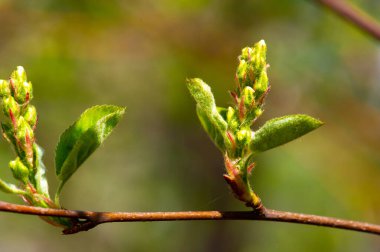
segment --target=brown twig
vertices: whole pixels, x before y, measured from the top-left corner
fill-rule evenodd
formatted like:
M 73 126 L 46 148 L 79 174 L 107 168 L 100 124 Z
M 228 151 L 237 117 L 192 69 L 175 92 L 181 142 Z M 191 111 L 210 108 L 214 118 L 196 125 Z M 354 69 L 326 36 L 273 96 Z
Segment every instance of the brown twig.
M 374 19 L 367 14 L 351 4 L 343 0 L 316 0 L 316 2 L 320 3 L 339 15 L 343 18 L 355 25 L 376 39 L 380 41 L 380 24 Z
M 362 222 L 352 221 L 320 216 L 278 211 L 263 208 L 260 213 L 251 211 L 238 211 L 232 212 L 210 211 L 167 212 L 103 212 L 81 211 L 58 209 L 49 209 L 8 203 L 0 201 L 0 211 L 43 216 L 51 216 L 73 218 L 79 220 L 75 226 L 62 232 L 65 234 L 73 234 L 82 231 L 86 231 L 102 223 L 115 222 L 135 222 L 158 221 L 200 220 L 253 220 L 297 223 L 310 225 L 323 226 L 356 231 L 380 235 L 380 225 L 371 224 Z

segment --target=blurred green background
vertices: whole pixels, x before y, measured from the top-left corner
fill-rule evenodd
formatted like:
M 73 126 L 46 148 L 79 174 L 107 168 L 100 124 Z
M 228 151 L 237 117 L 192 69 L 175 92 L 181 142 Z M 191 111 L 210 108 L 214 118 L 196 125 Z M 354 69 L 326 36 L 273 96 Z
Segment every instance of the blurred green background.
M 268 48 L 269 76 L 272 89 L 266 103 L 266 110 L 256 127 L 272 117 L 295 113 L 307 113 L 327 123 L 316 131 L 294 142 L 258 156 L 252 183 L 268 208 L 324 215 L 380 223 L 380 130 L 380 44 L 312 1 L 234 0 L 209 1 L 205 0 L 156 1 L 152 0 L 102 0 L 22 1 L 0 0 L 0 76 L 5 79 L 17 65 L 23 65 L 34 85 L 35 103 L 39 112 L 37 141 L 46 151 L 45 159 L 52 193 L 57 185 L 54 172 L 54 149 L 61 132 L 77 118 L 84 109 L 96 104 L 112 104 L 127 106 L 127 114 L 110 138 L 83 166 L 64 188 L 62 202 L 65 208 L 104 211 L 245 210 L 244 206 L 232 197 L 222 177 L 224 167 L 222 157 L 203 131 L 196 117 L 194 103 L 185 87 L 185 77 L 200 77 L 212 86 L 219 106 L 231 103 L 227 90 L 233 89 L 235 68 L 240 49 L 265 38 Z M 380 241 L 376 236 L 346 231 L 292 224 L 246 221 L 214 222 L 209 221 L 105 224 L 90 231 L 63 237 L 59 230 L 44 223 L 38 217 L 1 213 L 0 218 L 0 251 L 261 251 L 380 251 Z M 5 141 L 0 141 L 0 177 L 12 181 L 7 165 L 14 155 Z M 352 1 L 375 17 L 380 17 L 380 2 L 376 0 Z M 22 201 L 14 196 L 0 193 L 1 200 L 17 203 Z

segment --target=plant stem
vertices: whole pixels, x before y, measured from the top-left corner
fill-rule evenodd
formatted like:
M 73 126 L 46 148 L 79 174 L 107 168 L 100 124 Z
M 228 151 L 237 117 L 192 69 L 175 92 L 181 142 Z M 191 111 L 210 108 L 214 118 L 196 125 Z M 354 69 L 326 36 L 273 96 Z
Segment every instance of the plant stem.
M 371 17 L 367 14 L 351 4 L 343 0 L 317 0 L 315 1 L 325 6 L 348 21 L 355 25 L 362 30 L 370 35 L 375 39 L 380 40 L 380 25 L 375 19 Z
M 58 209 L 51 209 L 14 204 L 0 201 L 0 211 L 43 216 L 51 216 L 73 218 L 83 220 L 78 221 L 76 225 L 63 231 L 64 234 L 72 234 L 83 231 L 86 231 L 102 223 L 115 222 L 136 222 L 159 221 L 201 220 L 255 220 L 281 222 L 295 223 L 336 228 L 368 233 L 380 235 L 380 225 L 367 223 L 313 215 L 279 211 L 262 208 L 264 209 L 260 212 L 248 211 L 197 211 L 175 212 L 103 212 L 81 211 Z

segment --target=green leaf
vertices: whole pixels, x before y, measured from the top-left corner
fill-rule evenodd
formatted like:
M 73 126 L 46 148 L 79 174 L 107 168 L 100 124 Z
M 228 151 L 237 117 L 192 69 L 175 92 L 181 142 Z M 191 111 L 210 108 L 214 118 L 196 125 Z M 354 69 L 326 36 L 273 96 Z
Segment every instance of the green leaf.
M 209 119 L 205 113 L 200 108 L 198 104 L 196 107 L 196 111 L 201 124 L 206 132 L 218 148 L 222 151 L 225 149 L 224 146 L 224 138 Z
M 200 79 L 196 78 L 187 81 L 187 86 L 191 94 L 195 100 L 197 104 L 197 112 L 203 126 L 211 138 L 220 149 L 224 150 L 225 143 L 229 143 L 226 135 L 227 127 L 227 123 L 219 112 L 215 104 L 215 100 L 210 87 Z M 220 139 L 223 139 L 224 144 L 221 144 Z
M 61 136 L 58 144 L 56 148 L 55 164 L 56 168 L 56 173 L 60 181 L 60 184 L 56 196 L 56 200 L 63 186 L 72 175 L 80 166 L 101 144 L 112 131 L 120 120 L 125 111 L 125 108 L 111 105 L 100 105 L 87 109 L 73 125 L 68 128 Z
M 306 115 L 290 115 L 282 117 L 275 118 L 266 122 L 260 129 L 255 132 L 254 137 L 251 143 L 250 147 L 252 151 L 257 152 L 262 152 L 284 144 L 304 135 L 305 134 L 319 127 L 324 123 L 316 119 Z

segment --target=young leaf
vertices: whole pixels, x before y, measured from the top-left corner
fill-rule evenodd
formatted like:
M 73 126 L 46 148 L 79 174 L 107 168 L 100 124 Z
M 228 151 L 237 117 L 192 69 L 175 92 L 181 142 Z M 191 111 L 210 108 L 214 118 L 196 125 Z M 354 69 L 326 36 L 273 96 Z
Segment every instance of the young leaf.
M 60 184 L 56 194 L 56 200 L 63 186 L 72 175 L 80 166 L 100 145 L 112 131 L 121 118 L 125 111 L 125 108 L 111 105 L 102 105 L 100 106 L 95 106 L 85 111 L 76 122 L 65 131 L 61 136 L 58 144 L 56 148 L 55 164 L 56 168 L 56 173 L 60 181 Z
M 214 98 L 210 87 L 199 78 L 195 78 L 187 81 L 187 85 L 190 92 L 197 104 L 197 112 L 203 126 L 211 138 L 220 149 L 224 150 L 224 144 L 221 144 L 220 140 L 222 137 L 224 143 L 229 143 L 226 135 L 227 127 L 227 123 L 218 111 L 218 108 L 216 107 Z
M 199 105 L 196 106 L 196 111 L 201 124 L 206 132 L 218 148 L 222 151 L 225 149 L 224 145 L 224 141 L 223 137 L 220 133 L 219 131 L 210 120 L 204 112 L 204 111 L 200 109 Z
M 324 123 L 316 119 L 306 115 L 290 115 L 282 117 L 275 118 L 266 122 L 260 129 L 255 132 L 254 137 L 251 143 L 250 147 L 252 151 L 257 152 L 263 152 L 291 141 L 319 127 Z

